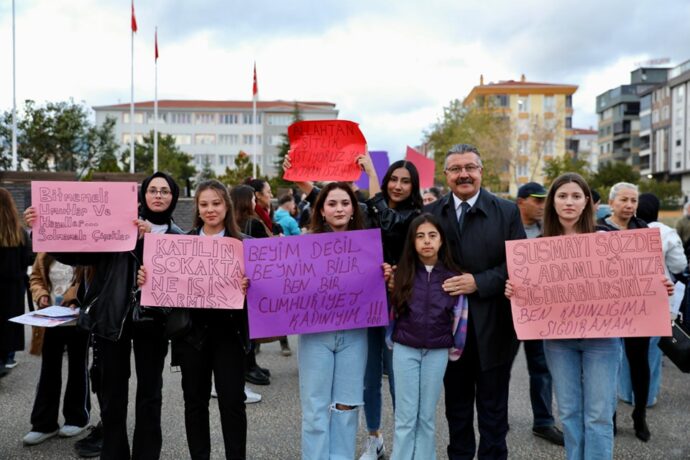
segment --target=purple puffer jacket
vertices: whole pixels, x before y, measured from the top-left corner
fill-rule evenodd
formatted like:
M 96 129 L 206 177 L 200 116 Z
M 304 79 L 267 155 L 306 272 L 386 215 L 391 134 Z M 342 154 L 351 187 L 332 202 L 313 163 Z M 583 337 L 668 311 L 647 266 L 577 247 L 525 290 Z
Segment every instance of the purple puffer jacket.
M 429 274 L 422 264 L 418 263 L 415 275 L 413 288 L 408 311 L 405 315 L 396 319 L 395 329 L 393 333 L 393 341 L 410 347 L 430 349 L 450 348 L 454 345 L 452 332 L 453 310 L 457 297 L 451 296 L 443 291 L 442 285 L 445 280 L 457 274 L 447 269 L 442 263 L 438 262 Z

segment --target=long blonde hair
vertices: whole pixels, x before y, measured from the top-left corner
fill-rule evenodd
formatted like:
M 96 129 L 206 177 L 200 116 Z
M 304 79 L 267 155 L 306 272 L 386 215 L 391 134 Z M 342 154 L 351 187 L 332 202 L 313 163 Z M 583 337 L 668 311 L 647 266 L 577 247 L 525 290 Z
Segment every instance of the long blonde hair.
M 20 221 L 19 215 L 13 198 L 9 191 L 0 187 L 0 247 L 15 247 L 20 246 L 23 242 L 23 230 Z

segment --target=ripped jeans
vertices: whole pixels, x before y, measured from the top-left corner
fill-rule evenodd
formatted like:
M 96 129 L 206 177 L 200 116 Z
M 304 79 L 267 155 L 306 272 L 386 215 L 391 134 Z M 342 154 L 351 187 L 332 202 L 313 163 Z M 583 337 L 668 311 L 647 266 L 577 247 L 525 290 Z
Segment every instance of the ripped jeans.
M 367 329 L 350 330 L 300 335 L 298 352 L 300 395 L 302 411 L 302 460 L 309 460 L 352 460 L 355 456 L 358 425 L 359 407 L 363 405 L 363 386 L 367 355 Z

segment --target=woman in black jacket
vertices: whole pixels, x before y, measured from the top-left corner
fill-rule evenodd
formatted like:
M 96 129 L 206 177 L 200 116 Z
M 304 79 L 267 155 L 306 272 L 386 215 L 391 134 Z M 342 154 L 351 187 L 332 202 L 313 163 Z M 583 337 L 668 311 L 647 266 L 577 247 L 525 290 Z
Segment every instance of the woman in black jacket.
M 143 180 L 139 194 L 139 219 L 135 222 L 141 233 L 134 251 L 113 253 L 72 253 L 52 254 L 58 261 L 70 265 L 83 265 L 94 267 L 94 278 L 85 291 L 78 325 L 90 330 L 94 337 L 94 349 L 98 351 L 99 375 L 101 418 L 103 425 L 103 439 L 101 459 L 159 459 L 162 443 L 161 418 L 163 370 L 169 342 L 164 335 L 165 317 L 156 310 L 135 308 L 131 298 L 136 288 L 136 274 L 143 258 L 143 232 L 182 234 L 182 230 L 171 220 L 179 195 L 179 189 L 173 178 L 164 173 L 158 172 Z M 133 347 L 137 380 L 135 429 L 131 451 L 128 438 L 127 413 L 131 352 Z M 36 210 L 30 206 L 24 214 L 29 225 L 36 219 Z
M 648 353 L 650 337 L 627 337 L 623 339 L 625 354 L 629 363 L 631 380 L 635 402 L 635 406 L 632 415 L 636 437 L 644 442 L 648 441 L 651 436 L 646 420 L 646 408 L 650 382 L 650 371 L 648 359 Z M 636 185 L 624 182 L 619 182 L 612 187 L 609 196 L 609 202 L 612 212 L 611 216 L 598 220 L 597 224 L 609 231 L 648 228 L 647 223 L 635 216 L 638 205 L 639 191 Z
M 188 309 L 175 309 L 175 314 L 188 314 L 190 324 L 181 337 L 175 337 L 172 342 L 172 365 L 180 365 L 182 373 L 182 385 L 185 407 L 185 425 L 190 456 L 193 460 L 210 459 L 211 453 L 209 414 L 209 403 L 211 395 L 211 381 L 213 376 L 217 393 L 226 459 L 246 459 L 246 437 L 247 425 L 244 386 L 244 361 L 248 343 L 246 309 L 238 310 L 199 308 Z M 196 208 L 195 227 L 189 234 L 210 237 L 226 237 L 241 240 L 242 236 L 235 221 L 232 202 L 225 186 L 217 180 L 208 180 L 199 184 L 195 193 Z M 146 270 L 141 266 L 137 282 L 141 287 L 146 281 Z M 245 292 L 248 282 L 246 277 L 242 285 Z

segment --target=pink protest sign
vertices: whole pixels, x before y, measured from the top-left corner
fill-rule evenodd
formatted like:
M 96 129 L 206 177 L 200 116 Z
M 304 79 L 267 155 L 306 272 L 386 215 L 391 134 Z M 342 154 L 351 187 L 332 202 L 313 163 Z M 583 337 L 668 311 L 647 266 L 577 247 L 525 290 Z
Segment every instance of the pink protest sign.
M 242 309 L 244 302 L 241 284 L 244 272 L 243 249 L 241 241 L 233 238 L 216 238 L 187 235 L 153 234 L 147 233 L 144 240 L 144 264 L 146 271 L 146 282 L 142 287 L 141 305 L 150 306 L 226 309 Z
M 137 238 L 137 227 L 133 222 L 137 217 L 137 184 L 126 182 L 58 182 L 34 181 L 32 185 L 32 206 L 36 208 L 38 217 L 32 232 L 33 251 L 38 252 L 120 252 L 134 249 Z
M 284 178 L 291 181 L 315 181 L 320 180 L 343 181 L 355 181 L 360 177 L 361 169 L 355 159 L 366 152 L 366 141 L 357 124 L 351 121 L 339 120 L 319 120 L 317 121 L 302 121 L 294 123 L 288 128 L 288 134 L 291 150 L 290 155 L 291 167 L 285 171 Z
M 514 324 L 519 340 L 540 339 L 590 338 L 649 336 L 667 336 L 671 334 L 667 291 L 664 285 L 664 261 L 659 229 L 643 229 L 506 241 L 507 265 L 510 279 L 514 287 L 511 303 Z
M 434 182 L 435 160 L 432 158 L 428 158 L 416 150 L 408 146 L 405 159 L 415 165 L 418 171 L 420 180 L 420 188 L 428 188 L 433 186 Z
M 248 306 L 250 337 L 257 338 L 360 328 L 387 325 L 388 320 L 386 295 L 382 267 L 383 260 L 380 230 L 363 230 L 359 231 L 336 232 L 279 238 L 245 240 L 245 262 L 250 285 L 248 293 Z

